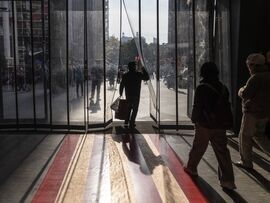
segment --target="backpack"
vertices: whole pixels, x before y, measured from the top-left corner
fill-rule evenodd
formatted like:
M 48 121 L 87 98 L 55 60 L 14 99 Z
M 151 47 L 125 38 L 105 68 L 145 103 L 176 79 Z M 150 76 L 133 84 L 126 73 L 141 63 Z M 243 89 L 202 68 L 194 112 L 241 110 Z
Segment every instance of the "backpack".
M 222 92 L 221 93 L 216 90 L 213 86 L 207 83 L 203 83 L 203 85 L 205 85 L 211 89 L 217 94 L 219 95 L 219 97 L 216 103 L 212 109 L 212 111 L 209 111 L 203 110 L 204 117 L 206 118 L 209 128 L 214 129 L 226 129 L 224 130 L 231 129 L 233 126 L 233 117 L 231 108 L 231 104 L 228 99 L 225 98 L 225 92 L 226 88 L 223 84 Z

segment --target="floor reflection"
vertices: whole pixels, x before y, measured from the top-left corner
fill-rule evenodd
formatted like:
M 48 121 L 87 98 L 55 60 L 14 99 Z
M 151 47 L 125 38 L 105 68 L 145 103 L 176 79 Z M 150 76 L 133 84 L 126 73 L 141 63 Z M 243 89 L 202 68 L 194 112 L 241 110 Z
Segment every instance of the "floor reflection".
M 136 129 L 132 129 L 132 130 L 119 126 L 118 125 L 115 129 L 118 138 L 113 138 L 118 142 L 122 142 L 122 148 L 129 161 L 133 162 L 139 165 L 140 167 L 140 171 L 144 174 L 149 175 L 153 173 L 153 171 L 157 166 L 161 165 L 165 165 L 160 155 L 156 156 L 151 149 L 143 135 Z

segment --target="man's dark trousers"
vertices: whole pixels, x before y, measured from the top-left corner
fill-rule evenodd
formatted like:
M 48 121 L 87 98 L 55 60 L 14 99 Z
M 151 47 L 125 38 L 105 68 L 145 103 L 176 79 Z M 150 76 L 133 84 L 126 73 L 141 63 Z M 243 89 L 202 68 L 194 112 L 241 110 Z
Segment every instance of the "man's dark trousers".
M 129 97 L 131 98 L 127 98 L 128 104 L 129 102 L 129 107 L 128 116 L 126 120 L 125 119 L 125 123 L 129 123 L 127 122 L 130 121 L 130 124 L 133 125 L 135 124 L 136 117 L 138 112 L 139 102 L 140 101 L 140 97 Z

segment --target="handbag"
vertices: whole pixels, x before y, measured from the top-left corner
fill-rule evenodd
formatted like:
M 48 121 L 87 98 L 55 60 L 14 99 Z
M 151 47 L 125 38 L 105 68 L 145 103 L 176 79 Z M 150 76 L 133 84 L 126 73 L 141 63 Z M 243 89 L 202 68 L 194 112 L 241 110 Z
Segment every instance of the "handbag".
M 115 118 L 121 120 L 126 120 L 128 116 L 129 112 L 129 104 L 127 100 L 125 99 L 123 99 L 119 98 L 118 108 L 115 112 Z
M 119 110 L 118 109 L 120 98 L 119 96 L 110 106 L 111 109 L 115 111 Z
M 122 120 L 126 120 L 126 119 L 128 116 L 128 110 L 129 106 L 127 100 L 125 99 L 121 99 L 121 97 L 118 97 L 110 106 L 110 107 L 114 112 L 115 110 L 115 118 L 118 119 Z

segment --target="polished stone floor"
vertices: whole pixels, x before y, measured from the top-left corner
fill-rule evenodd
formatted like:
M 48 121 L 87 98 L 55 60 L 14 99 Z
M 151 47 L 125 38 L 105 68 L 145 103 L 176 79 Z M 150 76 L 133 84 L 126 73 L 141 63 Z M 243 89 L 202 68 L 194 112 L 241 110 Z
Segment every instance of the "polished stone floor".
M 254 147 L 254 170 L 246 170 L 233 165 L 237 187 L 236 191 L 224 191 L 219 185 L 217 174 L 217 162 L 210 144 L 198 167 L 199 177 L 193 179 L 183 171 L 183 164 L 187 162 L 189 152 L 193 139 L 194 131 L 157 131 L 151 127 L 147 130 L 139 125 L 132 131 L 125 129 L 119 124 L 104 132 L 85 134 L 19 134 L 5 133 L 0 135 L 1 152 L 0 167 L 0 202 L 6 203 L 15 202 L 136 202 L 241 202 L 268 202 L 270 198 L 270 157 L 258 149 Z M 229 148 L 233 162 L 239 160 L 238 145 L 238 138 L 233 136 L 229 135 Z

